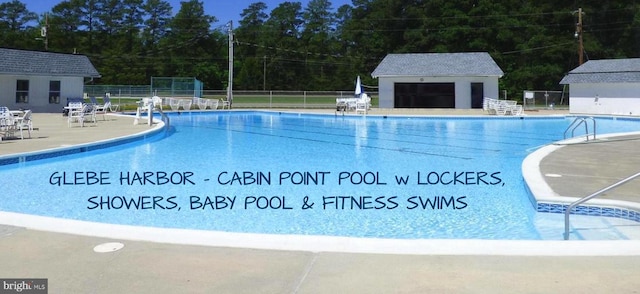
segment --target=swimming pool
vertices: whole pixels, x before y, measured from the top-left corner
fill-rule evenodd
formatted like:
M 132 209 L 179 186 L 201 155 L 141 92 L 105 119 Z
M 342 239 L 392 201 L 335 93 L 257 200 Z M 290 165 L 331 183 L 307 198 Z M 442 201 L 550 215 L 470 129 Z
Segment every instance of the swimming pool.
M 174 130 L 170 136 L 101 150 L 0 168 L 0 183 L 12 200 L 0 203 L 0 210 L 98 222 L 144 226 L 253 233 L 339 236 L 412 239 L 501 239 L 534 240 L 546 238 L 543 230 L 536 226 L 545 215 L 535 212 L 526 192 L 520 171 L 520 163 L 530 150 L 559 139 L 572 118 L 519 118 L 429 117 L 352 117 L 255 112 L 219 112 L 171 115 Z M 639 125 L 633 120 L 598 120 L 599 133 L 636 131 Z

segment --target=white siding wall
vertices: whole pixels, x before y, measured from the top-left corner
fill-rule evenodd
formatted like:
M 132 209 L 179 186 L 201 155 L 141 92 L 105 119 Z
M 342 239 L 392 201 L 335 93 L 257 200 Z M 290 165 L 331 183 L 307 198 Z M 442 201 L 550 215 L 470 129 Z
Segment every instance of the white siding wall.
M 379 80 L 379 108 L 394 108 L 394 86 L 395 80 L 390 78 L 384 78 L 380 77 Z
M 84 77 L 44 76 L 24 76 L 0 75 L 0 106 L 6 106 L 12 109 L 30 109 L 36 112 L 61 112 L 64 105 L 66 105 L 66 97 L 83 97 L 84 85 Z M 29 80 L 29 98 L 28 103 L 15 103 L 16 80 Z M 61 87 L 60 104 L 49 104 L 49 81 L 53 80 L 60 81 Z
M 498 98 L 499 92 L 498 77 L 379 77 L 379 108 L 394 108 L 394 83 L 455 83 L 456 109 L 467 109 L 471 108 L 471 83 L 484 83 L 484 97 Z
M 636 83 L 601 83 L 599 84 L 570 84 L 570 112 L 577 114 L 604 114 L 627 115 L 640 115 L 640 84 Z

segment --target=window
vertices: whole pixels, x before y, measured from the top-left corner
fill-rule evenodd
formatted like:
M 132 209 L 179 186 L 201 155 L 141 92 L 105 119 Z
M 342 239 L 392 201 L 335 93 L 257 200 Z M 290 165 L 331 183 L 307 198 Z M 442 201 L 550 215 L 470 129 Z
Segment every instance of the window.
M 61 82 L 59 81 L 50 81 L 49 86 L 49 103 L 52 104 L 59 104 L 60 102 Z
M 17 80 L 16 89 L 16 103 L 28 103 L 29 87 L 29 80 Z

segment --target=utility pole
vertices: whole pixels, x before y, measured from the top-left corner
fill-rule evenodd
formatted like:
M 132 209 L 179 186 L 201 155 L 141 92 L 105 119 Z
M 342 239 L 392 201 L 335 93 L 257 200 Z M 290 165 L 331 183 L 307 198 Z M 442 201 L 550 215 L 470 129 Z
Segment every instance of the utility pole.
M 228 26 L 229 24 L 229 29 L 228 33 L 229 37 L 229 67 L 228 72 L 229 72 L 227 92 L 227 99 L 229 102 L 230 108 L 233 102 L 233 56 L 234 52 L 233 37 L 233 26 L 232 21 L 229 21 Z
M 265 54 L 263 57 L 263 91 L 266 91 L 266 60 L 267 56 Z
M 576 28 L 575 37 L 578 38 L 578 50 L 579 62 L 579 66 L 583 64 L 584 62 L 584 55 L 583 34 L 583 23 L 582 19 L 583 13 L 582 8 L 577 9 L 579 10 L 573 12 L 578 14 L 578 21 L 576 25 Z
M 44 35 L 45 41 L 44 39 L 45 47 L 45 51 L 48 51 L 48 31 L 49 27 L 48 20 L 48 13 L 45 13 L 45 37 Z
M 36 38 L 36 40 L 42 40 L 44 44 L 45 48 L 45 51 L 48 51 L 48 26 L 49 28 L 48 21 L 48 13 L 45 13 L 45 23 L 43 27 L 41 29 L 41 38 Z

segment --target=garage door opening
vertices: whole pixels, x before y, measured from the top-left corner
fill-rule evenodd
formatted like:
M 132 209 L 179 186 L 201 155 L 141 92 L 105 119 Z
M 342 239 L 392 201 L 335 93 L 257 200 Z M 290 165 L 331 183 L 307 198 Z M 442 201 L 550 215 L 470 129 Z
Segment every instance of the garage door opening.
M 455 83 L 395 83 L 394 92 L 394 108 L 455 108 Z

